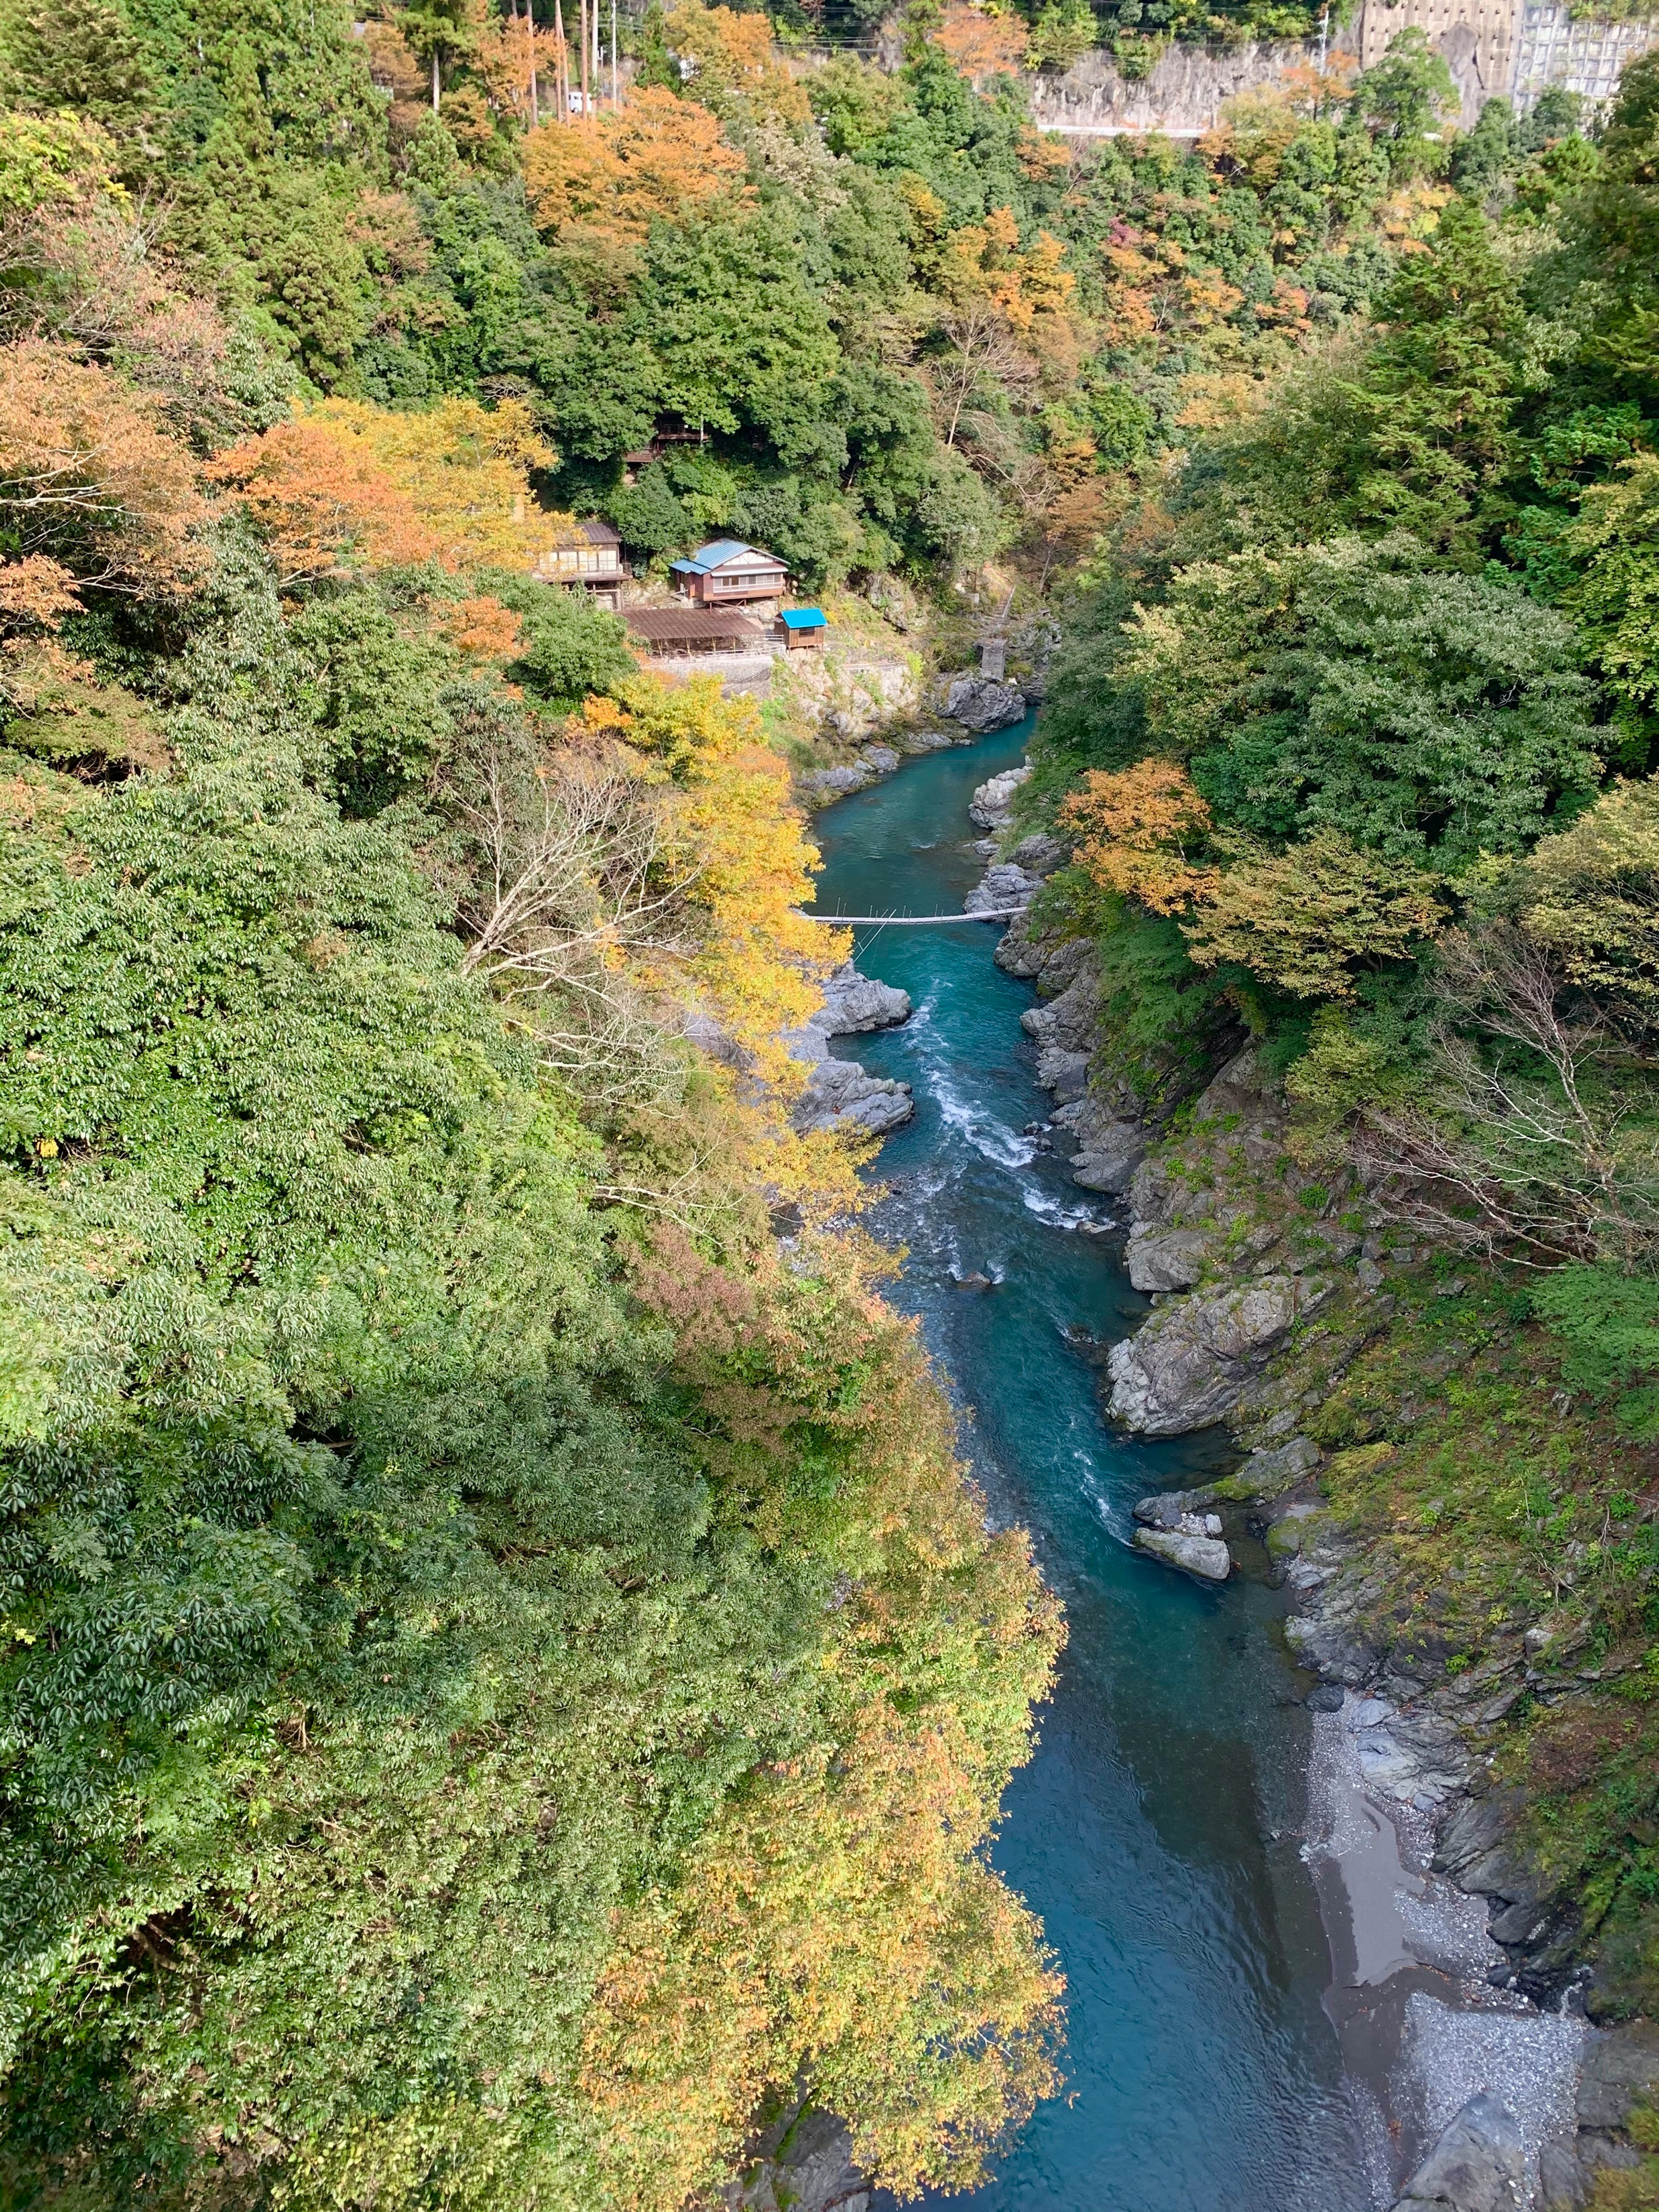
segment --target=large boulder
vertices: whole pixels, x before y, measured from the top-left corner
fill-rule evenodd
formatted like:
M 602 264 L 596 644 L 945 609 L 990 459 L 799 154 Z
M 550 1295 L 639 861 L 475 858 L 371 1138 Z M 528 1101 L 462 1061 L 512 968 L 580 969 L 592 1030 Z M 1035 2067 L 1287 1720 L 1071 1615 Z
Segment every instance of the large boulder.
M 1394 2212 L 1518 2212 L 1528 2202 L 1525 2153 L 1520 2130 L 1516 2118 L 1492 2092 L 1483 2092 L 1468 2102 L 1443 2131 L 1435 2147 L 1411 2178 Z
M 1224 1582 L 1229 1577 L 1232 1565 L 1229 1547 L 1220 1535 L 1221 1523 L 1218 1515 L 1182 1512 L 1172 1525 L 1141 1525 L 1135 1529 L 1133 1544 L 1138 1549 L 1207 1582 Z
M 943 709 L 945 715 L 976 734 L 986 733 L 1021 721 L 1027 710 L 1024 695 L 1013 684 L 981 675 L 964 673 L 950 679 L 944 691 Z
M 1031 772 L 1028 764 L 1002 771 L 975 788 L 969 805 L 969 820 L 986 831 L 997 832 L 1009 827 L 1016 793 L 1029 778 Z
M 911 1000 L 904 990 L 863 975 L 850 961 L 834 972 L 823 985 L 824 1003 L 820 1012 L 811 1018 L 811 1026 L 822 1029 L 828 1036 L 866 1032 L 898 1024 L 909 1018 Z
M 1179 1435 L 1212 1425 L 1233 1408 L 1296 1320 L 1321 1304 L 1334 1287 L 1328 1278 L 1271 1274 L 1212 1292 L 1196 1293 L 1153 1311 L 1136 1335 L 1113 1346 L 1109 1359 L 1111 1419 L 1133 1431 L 1152 1436 Z
M 882 1136 L 912 1119 L 915 1109 L 910 1085 L 870 1075 L 855 1062 L 824 1058 L 817 1064 L 791 1114 L 792 1125 L 802 1134 L 826 1132 Z
M 842 764 L 801 773 L 797 779 L 798 787 L 808 804 L 825 804 L 863 788 L 874 780 L 875 771 L 862 763 Z
M 990 866 L 980 883 L 963 899 L 963 911 L 970 915 L 1000 916 L 1026 907 L 1036 892 L 1042 888 L 1042 878 L 1011 862 L 1000 862 Z
M 1066 864 L 1070 857 L 1068 847 L 1059 839 L 1042 832 L 1034 832 L 1024 837 L 1008 857 L 1013 863 L 1044 879 Z

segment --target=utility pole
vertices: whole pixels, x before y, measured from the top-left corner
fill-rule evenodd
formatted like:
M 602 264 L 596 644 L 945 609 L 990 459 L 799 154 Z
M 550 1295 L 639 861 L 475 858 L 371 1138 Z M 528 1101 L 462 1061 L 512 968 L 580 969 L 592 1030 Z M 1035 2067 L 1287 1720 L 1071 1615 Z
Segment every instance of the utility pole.
M 567 45 L 562 14 L 562 0 L 554 0 L 556 53 L 556 92 L 560 122 L 568 124 L 569 118 L 569 93 Z
M 590 113 L 589 21 L 588 17 L 589 0 L 579 0 L 579 33 L 580 46 L 580 84 L 581 99 L 580 110 L 583 119 L 586 120 Z
M 617 0 L 611 0 L 611 99 L 613 110 L 620 110 Z

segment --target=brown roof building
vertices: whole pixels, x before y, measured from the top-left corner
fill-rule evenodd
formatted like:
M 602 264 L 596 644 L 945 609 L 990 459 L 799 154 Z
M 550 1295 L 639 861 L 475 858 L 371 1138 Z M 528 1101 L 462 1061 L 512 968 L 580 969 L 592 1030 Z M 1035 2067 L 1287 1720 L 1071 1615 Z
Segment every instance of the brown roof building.
M 629 609 L 622 612 L 629 634 L 654 657 L 680 657 L 702 653 L 759 652 L 765 649 L 766 631 L 736 609 Z
M 632 573 L 622 554 L 620 535 L 609 523 L 596 518 L 578 526 L 578 534 L 572 540 L 542 555 L 535 572 L 543 581 L 584 587 L 594 604 L 616 611 L 620 603 L 621 587 Z

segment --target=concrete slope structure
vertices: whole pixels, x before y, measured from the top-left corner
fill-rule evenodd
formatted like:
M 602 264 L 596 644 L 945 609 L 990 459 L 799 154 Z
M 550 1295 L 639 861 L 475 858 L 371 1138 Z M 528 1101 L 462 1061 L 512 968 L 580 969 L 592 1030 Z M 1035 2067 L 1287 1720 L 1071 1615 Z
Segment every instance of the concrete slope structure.
M 1659 41 L 1659 9 L 1645 18 L 1613 21 L 1573 11 L 1563 0 L 1365 0 L 1354 23 L 1331 33 L 1328 55 L 1347 54 L 1364 69 L 1382 59 L 1394 37 L 1408 27 L 1420 27 L 1447 61 L 1461 96 L 1460 127 L 1472 127 L 1487 99 L 1506 96 L 1524 113 L 1549 87 L 1561 87 L 1599 108 L 1611 100 L 1624 64 Z M 1032 90 L 1033 118 L 1043 128 L 1078 137 L 1151 133 L 1196 138 L 1216 125 L 1226 101 L 1255 87 L 1282 81 L 1290 69 L 1321 59 L 1319 42 L 1263 41 L 1218 46 L 1174 45 L 1144 78 L 1126 79 L 1108 52 L 1097 48 L 1065 74 L 1041 76 Z

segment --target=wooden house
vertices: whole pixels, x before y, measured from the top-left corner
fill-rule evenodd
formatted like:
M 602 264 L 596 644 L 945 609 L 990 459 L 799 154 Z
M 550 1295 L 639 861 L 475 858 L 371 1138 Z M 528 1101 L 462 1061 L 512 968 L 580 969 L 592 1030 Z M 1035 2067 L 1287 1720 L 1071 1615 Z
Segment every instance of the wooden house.
M 690 556 L 671 564 L 678 589 L 692 605 L 703 607 L 753 605 L 775 610 L 785 593 L 789 574 L 782 561 L 766 550 L 733 540 L 722 539 L 702 545 Z
M 621 587 L 632 574 L 623 556 L 619 534 L 609 523 L 595 518 L 580 525 L 571 540 L 544 554 L 537 565 L 537 575 L 545 582 L 584 587 L 593 604 L 615 611 L 620 605 Z

